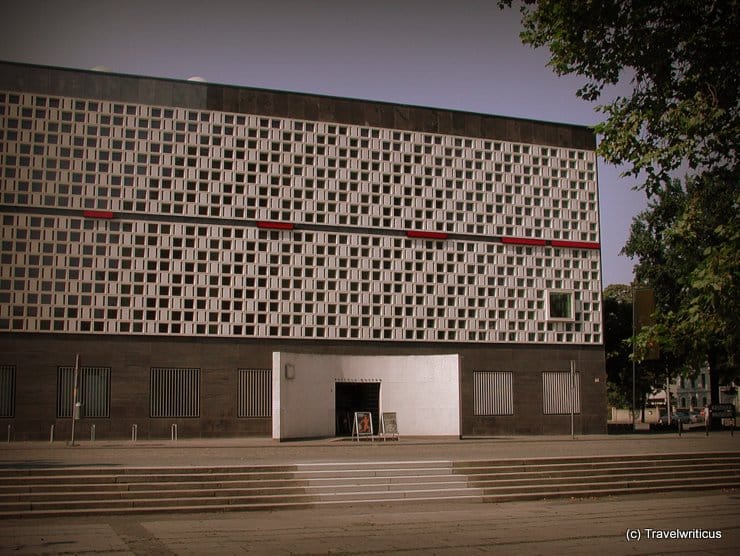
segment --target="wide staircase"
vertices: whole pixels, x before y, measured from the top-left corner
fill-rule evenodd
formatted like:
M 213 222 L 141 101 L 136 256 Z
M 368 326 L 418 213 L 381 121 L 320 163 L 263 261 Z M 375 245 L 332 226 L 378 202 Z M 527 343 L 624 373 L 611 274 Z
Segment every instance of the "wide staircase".
M 565 497 L 589 497 L 683 490 L 740 489 L 740 452 L 732 453 L 707 453 L 495 460 L 487 461 L 448 461 L 320 463 L 273 466 L 123 468 L 9 468 L 0 470 L 0 518 L 168 512 L 243 511 L 305 508 L 331 504 L 358 505 L 449 500 L 480 502 L 497 502 Z

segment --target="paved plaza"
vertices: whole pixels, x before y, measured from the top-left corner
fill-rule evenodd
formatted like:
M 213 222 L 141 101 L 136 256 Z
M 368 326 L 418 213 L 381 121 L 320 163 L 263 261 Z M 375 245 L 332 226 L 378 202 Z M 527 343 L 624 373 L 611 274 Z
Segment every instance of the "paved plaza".
M 506 554 L 697 554 L 737 554 L 740 549 L 740 494 L 728 492 L 714 492 L 709 494 L 668 493 L 658 496 L 635 496 L 578 500 L 554 500 L 497 504 L 445 503 L 418 504 L 262 512 L 121 516 L 66 519 L 0 520 L 0 554 L 175 554 L 184 555 L 217 554 L 457 554 L 493 553 Z M 637 531 L 641 538 L 628 540 Z M 690 537 L 671 539 L 670 535 Z
M 355 442 L 349 439 L 326 439 L 280 442 L 267 438 L 198 439 L 119 441 L 78 441 L 73 448 L 60 438 L 54 442 L 12 442 L 4 444 L 0 456 L 0 466 L 171 466 L 191 465 L 196 466 L 275 464 L 357 461 L 472 460 L 579 456 L 740 451 L 740 433 L 731 436 L 729 431 L 714 432 L 707 437 L 703 431 L 691 431 L 680 436 L 675 433 L 653 434 L 565 436 L 526 436 L 459 439 L 455 437 L 403 437 L 398 441 Z

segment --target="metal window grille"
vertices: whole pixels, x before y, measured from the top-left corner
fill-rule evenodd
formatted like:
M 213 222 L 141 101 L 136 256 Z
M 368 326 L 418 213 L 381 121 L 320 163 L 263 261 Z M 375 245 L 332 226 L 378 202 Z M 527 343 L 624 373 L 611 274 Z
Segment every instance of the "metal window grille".
M 150 368 L 150 417 L 199 417 L 199 403 L 200 369 L 194 368 Z
M 79 371 L 78 400 L 81 404 L 80 417 L 91 418 L 110 418 L 110 367 L 80 367 Z M 74 367 L 58 367 L 57 394 L 57 417 L 61 418 L 72 417 L 73 409 Z
M 474 383 L 474 415 L 484 416 L 503 415 L 513 415 L 513 372 L 481 371 L 474 371 L 473 375 Z
M 14 418 L 16 386 L 15 381 L 16 367 L 11 365 L 0 365 L 0 417 L 9 418 Z
M 271 417 L 272 413 L 272 371 L 269 369 L 238 369 L 238 376 L 239 383 L 238 388 L 238 417 Z
M 571 389 L 571 372 L 543 372 L 543 414 L 570 414 L 571 410 L 571 394 L 573 397 L 573 411 L 578 414 L 581 410 L 580 403 L 580 374 L 577 372 L 573 374 L 573 386 Z

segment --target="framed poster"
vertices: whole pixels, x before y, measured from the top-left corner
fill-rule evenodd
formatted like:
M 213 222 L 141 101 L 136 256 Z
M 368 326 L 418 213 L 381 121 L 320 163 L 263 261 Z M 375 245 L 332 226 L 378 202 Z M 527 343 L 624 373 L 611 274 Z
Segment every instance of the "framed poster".
M 384 439 L 390 436 L 391 437 L 397 440 L 399 435 L 397 421 L 397 416 L 395 412 L 383 412 L 381 415 L 381 434 L 383 435 Z
M 372 438 L 374 434 L 373 430 L 372 417 L 371 412 L 355 412 L 354 415 L 353 432 L 352 436 L 357 437 L 358 441 L 363 436 L 368 436 Z

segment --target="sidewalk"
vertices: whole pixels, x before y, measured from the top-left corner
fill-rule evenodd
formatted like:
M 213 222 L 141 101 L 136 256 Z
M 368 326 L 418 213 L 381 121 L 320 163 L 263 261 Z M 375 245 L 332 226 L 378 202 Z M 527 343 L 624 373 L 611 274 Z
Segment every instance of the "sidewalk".
M 19 442 L 3 443 L 0 452 L 0 467 L 129 466 L 143 467 L 164 466 L 233 466 L 355 461 L 414 461 L 485 460 L 552 457 L 645 454 L 720 452 L 740 452 L 740 433 L 732 437 L 728 431 L 717 431 L 707 436 L 699 432 L 686 433 L 679 437 L 676 433 L 656 434 L 601 435 L 577 436 L 526 436 L 459 439 L 455 437 L 403 437 L 398 441 L 355 442 L 348 439 L 326 439 L 279 442 L 269 438 L 192 439 L 145 441 L 83 441 L 71 448 L 65 441 L 47 442 Z

